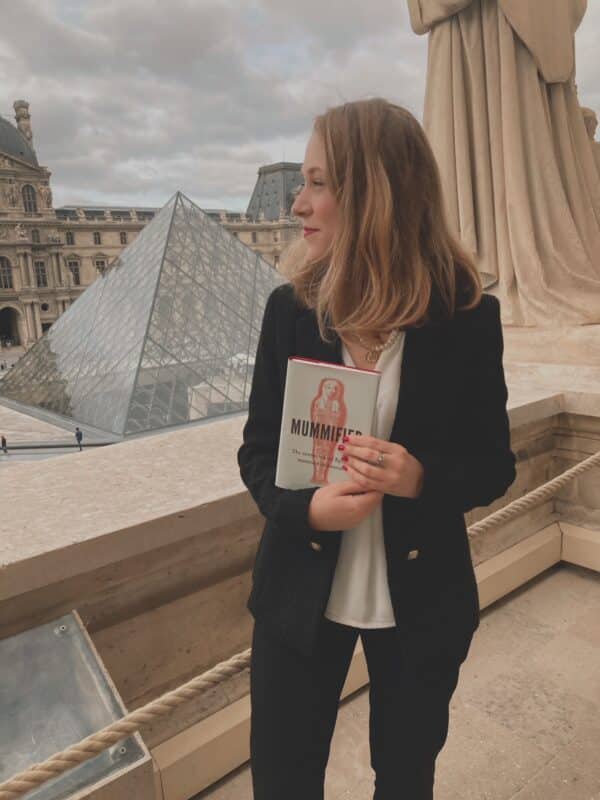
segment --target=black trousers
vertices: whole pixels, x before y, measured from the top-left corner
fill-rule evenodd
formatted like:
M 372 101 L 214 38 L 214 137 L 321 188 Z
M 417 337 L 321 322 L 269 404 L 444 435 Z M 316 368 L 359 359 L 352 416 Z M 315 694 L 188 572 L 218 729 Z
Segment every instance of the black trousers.
M 251 666 L 251 766 L 254 800 L 323 800 L 325 775 L 340 697 L 357 639 L 360 634 L 368 669 L 370 709 L 369 734 L 372 767 L 375 773 L 375 800 L 433 800 L 435 761 L 448 736 L 449 703 L 458 681 L 460 665 L 466 657 L 473 633 L 453 642 L 442 632 L 432 646 L 428 639 L 403 640 L 397 628 L 361 629 L 339 624 L 323 617 L 314 654 L 308 659 L 283 643 L 258 620 L 254 625 Z

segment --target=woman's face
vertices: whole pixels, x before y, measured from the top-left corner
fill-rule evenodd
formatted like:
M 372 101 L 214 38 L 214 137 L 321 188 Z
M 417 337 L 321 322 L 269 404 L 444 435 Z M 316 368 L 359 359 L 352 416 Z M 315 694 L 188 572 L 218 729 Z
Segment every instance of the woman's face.
M 307 246 L 309 260 L 317 260 L 322 257 L 333 240 L 338 225 L 338 207 L 330 185 L 326 167 L 326 160 L 324 144 L 319 134 L 314 131 L 307 145 L 303 167 L 304 183 L 292 206 L 292 213 L 303 221 L 304 228 L 303 232 Z

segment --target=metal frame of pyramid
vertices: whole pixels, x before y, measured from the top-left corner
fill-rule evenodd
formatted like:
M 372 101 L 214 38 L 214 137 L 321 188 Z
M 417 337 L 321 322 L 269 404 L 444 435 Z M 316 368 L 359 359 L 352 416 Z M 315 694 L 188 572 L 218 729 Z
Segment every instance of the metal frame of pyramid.
M 273 288 L 286 281 L 274 268 L 178 191 L 104 275 L 99 276 L 0 382 L 0 398 L 43 409 L 123 437 L 247 409 L 253 365 L 265 304 Z

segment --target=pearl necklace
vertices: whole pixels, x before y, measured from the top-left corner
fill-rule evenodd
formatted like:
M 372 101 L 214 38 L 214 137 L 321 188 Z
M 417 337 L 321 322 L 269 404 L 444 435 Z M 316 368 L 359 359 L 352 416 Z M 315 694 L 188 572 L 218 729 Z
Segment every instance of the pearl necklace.
M 369 346 L 360 335 L 356 334 L 360 344 L 367 349 L 365 356 L 366 363 L 376 363 L 379 357 L 379 355 L 382 351 L 390 348 L 394 344 L 400 333 L 400 329 L 395 329 L 390 334 L 386 342 L 380 345 Z

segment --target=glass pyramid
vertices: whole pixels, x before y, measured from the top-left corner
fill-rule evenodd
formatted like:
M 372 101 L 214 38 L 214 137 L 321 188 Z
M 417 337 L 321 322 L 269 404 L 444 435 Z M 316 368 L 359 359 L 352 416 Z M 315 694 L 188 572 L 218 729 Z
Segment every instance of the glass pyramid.
M 286 280 L 267 262 L 214 221 L 181 193 L 177 193 L 124 251 L 110 269 L 99 277 L 54 324 L 46 334 L 20 359 L 0 383 L 0 395 L 26 405 L 39 407 L 121 436 L 149 431 L 247 408 L 254 360 L 265 304 L 271 290 Z

